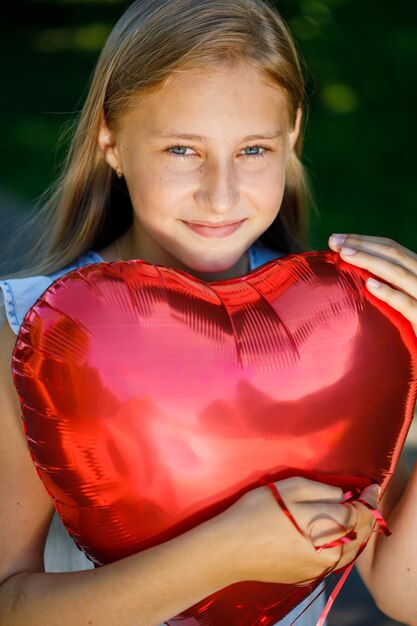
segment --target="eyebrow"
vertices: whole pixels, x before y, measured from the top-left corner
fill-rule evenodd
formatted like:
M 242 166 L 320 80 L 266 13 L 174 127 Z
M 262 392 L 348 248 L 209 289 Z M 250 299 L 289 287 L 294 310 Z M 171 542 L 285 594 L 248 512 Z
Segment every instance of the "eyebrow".
M 184 139 L 196 141 L 196 140 L 205 143 L 208 141 L 208 138 L 204 136 L 180 132 L 175 130 L 168 133 L 155 133 L 155 136 L 159 138 L 170 139 Z M 271 133 L 255 134 L 247 136 L 239 140 L 241 142 L 256 140 L 262 140 L 275 139 L 282 136 L 282 131 L 278 130 Z

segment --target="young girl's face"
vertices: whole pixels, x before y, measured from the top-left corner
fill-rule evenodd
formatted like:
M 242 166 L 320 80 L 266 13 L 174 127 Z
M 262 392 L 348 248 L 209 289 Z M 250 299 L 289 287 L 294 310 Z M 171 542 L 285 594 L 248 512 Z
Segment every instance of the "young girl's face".
M 161 88 L 138 96 L 137 103 L 119 122 L 116 129 L 111 132 L 105 127 L 101 129 L 99 142 L 109 164 L 124 173 L 134 211 L 134 222 L 127 239 L 130 256 L 143 259 L 149 262 L 178 268 L 208 280 L 227 278 L 247 272 L 246 249 L 271 225 L 279 210 L 284 192 L 286 165 L 297 138 L 299 119 L 294 129 L 290 123 L 287 100 L 283 91 L 269 85 L 248 65 L 242 62 L 238 65 L 188 69 L 172 76 Z

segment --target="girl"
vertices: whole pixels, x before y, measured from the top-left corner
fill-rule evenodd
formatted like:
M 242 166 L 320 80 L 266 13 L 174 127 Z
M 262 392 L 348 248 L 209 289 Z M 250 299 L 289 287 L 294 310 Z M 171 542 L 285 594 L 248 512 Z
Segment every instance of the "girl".
M 236 277 L 282 254 L 303 250 L 304 204 L 307 190 L 301 162 L 304 86 L 294 44 L 280 17 L 261 0 L 140 0 L 132 4 L 112 32 L 101 55 L 61 180 L 43 212 L 48 221 L 36 250 L 34 276 L 1 282 L 7 320 L 1 331 L 0 418 L 1 422 L 0 467 L 3 494 L 0 517 L 0 623 L 10 626 L 58 624 L 143 625 L 157 625 L 219 589 L 238 581 L 251 580 L 292 583 L 316 578 L 338 562 L 347 565 L 370 534 L 374 519 L 366 507 L 357 503 L 355 515 L 342 505 L 341 490 L 296 477 L 276 484 L 286 504 L 304 532 L 315 519 L 313 543 L 339 538 L 340 526 L 355 527 L 359 536 L 349 544 L 315 553 L 283 513 L 266 487 L 253 489 L 223 513 L 168 542 L 96 570 L 44 574 L 43 551 L 53 507 L 34 470 L 22 432 L 19 403 L 9 371 L 15 337 L 26 311 L 55 278 L 83 264 L 139 258 L 148 262 L 173 267 L 209 281 Z M 394 543 L 371 538 L 359 564 L 366 581 L 386 610 L 396 612 L 401 619 L 417 622 L 417 616 L 408 610 L 417 575 L 411 564 L 398 589 L 399 573 L 406 570 L 410 552 L 403 549 L 404 531 L 416 523 L 412 504 L 417 501 L 415 477 L 398 505 L 405 483 L 401 467 L 380 505 L 394 533 Z M 416 324 L 417 257 L 394 243 L 372 237 L 336 236 L 330 245 L 347 259 L 399 287 L 367 286 Z M 314 625 L 321 607 L 318 602 L 299 624 Z M 369 486 L 361 497 L 376 508 L 377 486 Z

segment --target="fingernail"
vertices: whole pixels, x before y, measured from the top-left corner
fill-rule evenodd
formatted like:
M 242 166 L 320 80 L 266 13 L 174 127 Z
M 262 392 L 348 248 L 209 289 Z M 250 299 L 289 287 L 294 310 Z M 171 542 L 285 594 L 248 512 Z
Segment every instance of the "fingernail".
M 373 288 L 377 289 L 381 287 L 382 283 L 372 278 L 369 278 L 367 281 L 367 285 Z
M 377 499 L 379 500 L 380 495 L 382 490 L 381 486 L 377 484 L 373 484 L 372 486 L 373 490 L 375 493 Z
M 347 246 L 342 248 L 341 253 L 342 254 L 346 256 L 352 256 L 357 253 L 357 250 Z
M 330 238 L 332 245 L 337 246 L 342 246 L 346 240 L 347 239 L 347 235 L 343 234 L 332 234 Z

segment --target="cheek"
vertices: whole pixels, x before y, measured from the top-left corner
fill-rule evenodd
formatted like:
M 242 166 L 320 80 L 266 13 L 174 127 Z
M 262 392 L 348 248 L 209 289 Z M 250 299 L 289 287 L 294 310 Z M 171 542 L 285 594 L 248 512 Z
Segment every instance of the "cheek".
M 144 225 L 156 232 L 167 220 L 171 220 L 186 203 L 189 196 L 190 185 L 188 180 L 184 180 L 185 177 L 166 169 L 147 167 L 143 169 L 132 171 L 130 178 L 126 177 L 130 196 L 134 212 L 139 220 Z
M 285 180 L 283 177 L 282 182 L 278 181 L 278 185 L 276 178 L 270 186 L 264 185 L 259 191 L 257 202 L 257 211 L 263 226 L 269 227 L 276 218 L 281 207 L 284 194 Z
M 277 209 L 277 204 L 280 205 L 284 191 L 285 185 L 285 165 L 280 162 L 272 162 L 267 164 L 259 172 L 246 173 L 243 177 L 245 187 L 253 197 L 258 199 L 258 203 L 263 210 L 267 211 L 271 210 L 273 211 Z
M 175 167 L 169 164 L 150 164 L 144 168 L 142 179 L 148 190 L 152 189 L 152 193 L 156 193 L 159 196 L 167 195 L 171 196 L 173 194 L 179 195 L 191 187 L 198 179 L 198 173 L 187 171 L 185 168 Z
M 189 178 L 182 173 L 178 172 L 173 172 L 172 168 L 157 166 L 151 162 L 146 163 L 134 163 L 131 168 L 125 172 L 126 181 L 128 186 L 130 195 L 134 206 L 141 206 L 143 211 L 158 206 L 158 211 L 163 213 L 165 205 L 172 206 L 172 200 L 181 196 L 190 185 Z

